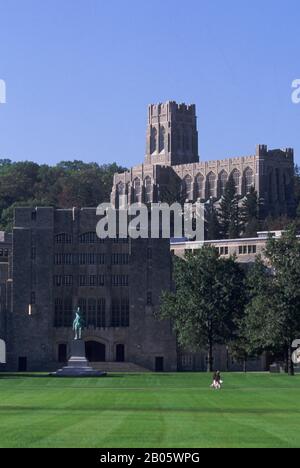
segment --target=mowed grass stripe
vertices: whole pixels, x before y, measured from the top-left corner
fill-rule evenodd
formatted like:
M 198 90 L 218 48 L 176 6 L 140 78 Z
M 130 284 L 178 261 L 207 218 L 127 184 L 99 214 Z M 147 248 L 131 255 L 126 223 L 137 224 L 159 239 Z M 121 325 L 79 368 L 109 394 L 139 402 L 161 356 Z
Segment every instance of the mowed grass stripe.
M 145 374 L 133 375 L 117 374 L 105 379 L 55 379 L 44 377 L 35 377 L 0 375 L 0 447 L 161 447 L 171 448 L 176 447 L 300 447 L 300 405 L 299 401 L 300 377 L 291 378 L 284 375 L 254 374 L 224 374 L 225 387 L 220 393 L 209 389 L 210 377 L 206 374 Z

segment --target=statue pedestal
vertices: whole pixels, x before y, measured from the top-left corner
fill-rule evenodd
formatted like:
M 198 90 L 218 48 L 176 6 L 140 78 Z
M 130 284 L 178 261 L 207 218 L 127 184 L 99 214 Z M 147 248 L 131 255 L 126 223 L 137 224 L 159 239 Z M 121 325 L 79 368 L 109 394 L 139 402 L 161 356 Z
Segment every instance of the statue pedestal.
M 73 340 L 71 344 L 71 357 L 68 362 L 68 366 L 64 367 L 56 372 L 50 374 L 51 376 L 60 377 L 101 377 L 106 376 L 105 372 L 95 370 L 90 366 L 85 354 L 85 342 L 82 340 Z

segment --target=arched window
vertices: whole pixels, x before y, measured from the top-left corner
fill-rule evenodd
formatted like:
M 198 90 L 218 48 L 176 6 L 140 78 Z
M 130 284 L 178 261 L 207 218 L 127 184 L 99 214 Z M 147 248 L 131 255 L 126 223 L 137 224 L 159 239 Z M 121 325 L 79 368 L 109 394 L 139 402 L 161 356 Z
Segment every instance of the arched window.
M 141 180 L 138 178 L 136 178 L 133 183 L 134 195 L 134 203 L 137 203 L 141 201 Z
M 117 208 L 121 208 L 122 206 L 126 204 L 125 193 L 125 185 L 123 182 L 119 182 L 116 188 L 117 198 L 116 202 Z
M 202 174 L 198 174 L 195 179 L 195 194 L 197 199 L 200 198 L 200 199 L 204 198 L 203 192 L 204 186 L 204 177 Z
M 101 243 L 104 241 L 98 237 L 96 233 L 97 232 L 91 231 L 91 232 L 87 232 L 79 235 L 79 240 L 80 244 L 90 244 Z
M 207 194 L 208 198 L 217 196 L 216 195 L 216 175 L 212 172 L 210 172 L 207 177 Z
M 223 196 L 225 192 L 226 185 L 228 180 L 228 175 L 226 171 L 224 169 L 220 174 L 219 176 L 220 196 Z
M 183 201 L 188 200 L 192 200 L 193 198 L 193 184 L 192 177 L 189 175 L 187 175 L 184 179 L 182 183 L 182 195 Z
M 151 128 L 150 145 L 150 152 L 151 154 L 155 152 L 157 149 L 157 129 L 154 127 Z
M 254 186 L 254 175 L 252 169 L 248 168 L 247 168 L 244 173 L 245 189 L 246 194 L 250 192 L 252 187 Z
M 125 193 L 125 184 L 124 186 L 123 182 L 119 182 L 117 185 L 117 193 L 120 197 L 120 195 L 124 195 Z
M 150 203 L 152 200 L 152 181 L 151 177 L 147 176 L 144 183 L 145 187 L 145 201 L 146 203 Z
M 234 179 L 236 193 L 239 193 L 240 183 L 240 173 L 236 168 L 232 173 L 233 181 Z
M 159 152 L 162 152 L 165 148 L 165 128 L 162 126 L 160 126 L 159 143 Z
M 72 235 L 67 233 L 60 233 L 55 236 L 55 240 L 56 244 L 72 244 Z

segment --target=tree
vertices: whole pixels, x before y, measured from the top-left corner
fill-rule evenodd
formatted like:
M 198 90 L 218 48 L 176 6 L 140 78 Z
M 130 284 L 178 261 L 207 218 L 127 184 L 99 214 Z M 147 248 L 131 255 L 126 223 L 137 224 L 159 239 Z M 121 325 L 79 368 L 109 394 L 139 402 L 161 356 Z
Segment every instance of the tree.
M 205 239 L 208 240 L 216 240 L 220 238 L 220 230 L 221 230 L 218 218 L 218 214 L 216 209 L 215 208 L 213 203 L 211 199 L 206 205 L 205 203 Z
M 225 190 L 220 204 L 219 219 L 221 229 L 221 233 L 223 238 L 238 238 L 240 233 L 240 223 L 239 214 L 238 197 L 236 193 L 235 182 L 232 174 L 231 174 L 226 184 Z
M 259 207 L 258 196 L 256 191 L 254 187 L 251 187 L 250 191 L 243 200 L 241 210 L 241 225 L 243 233 L 243 237 L 256 237 L 257 232 L 260 228 L 259 215 Z
M 244 324 L 247 336 L 251 345 L 252 351 L 263 352 L 261 351 L 285 352 L 289 374 L 294 376 L 294 369 L 292 359 L 292 342 L 300 337 L 300 292 L 299 288 L 300 276 L 300 245 L 294 227 L 290 227 L 280 239 L 269 238 L 265 253 L 268 270 L 260 259 L 248 279 L 249 301 L 245 311 L 245 317 Z
M 241 315 L 244 305 L 243 280 L 244 276 L 243 271 L 234 258 L 225 259 L 220 257 L 216 249 L 207 245 L 195 253 L 187 253 L 184 259 L 175 259 L 174 272 L 174 279 L 176 287 L 175 292 L 164 292 L 159 316 L 163 319 L 168 318 L 172 321 L 180 346 L 194 350 L 207 349 L 207 369 L 210 373 L 213 369 L 213 347 L 217 344 L 224 344 L 233 338 L 236 327 L 236 322 Z
M 300 281 L 300 245 L 295 228 L 292 224 L 279 240 L 272 238 L 268 241 L 266 251 L 266 257 L 272 266 L 275 272 L 273 279 L 275 292 L 274 297 L 274 305 L 275 319 L 280 326 L 279 333 L 280 339 L 287 353 L 288 361 L 288 370 L 290 375 L 294 375 L 294 369 L 292 359 L 292 342 L 300 337 L 300 291 L 299 287 Z
M 74 206 L 83 207 L 97 207 L 101 202 L 109 202 L 114 173 L 126 171 L 125 169 L 114 164 L 100 166 L 95 163 L 86 163 L 78 161 L 61 162 L 55 166 L 39 165 L 28 161 L 15 163 L 3 158 L 0 162 L 0 229 L 10 230 L 13 222 L 13 210 L 15 206 L 51 206 L 59 208 L 70 208 Z
M 245 309 L 245 314 L 240 324 L 240 335 L 244 338 L 247 345 L 247 352 L 250 354 L 259 355 L 266 351 L 273 351 L 278 346 L 277 339 L 277 335 L 275 332 L 273 319 L 274 313 L 274 286 L 273 277 L 260 256 L 248 271 L 245 282 L 245 291 L 247 302 Z

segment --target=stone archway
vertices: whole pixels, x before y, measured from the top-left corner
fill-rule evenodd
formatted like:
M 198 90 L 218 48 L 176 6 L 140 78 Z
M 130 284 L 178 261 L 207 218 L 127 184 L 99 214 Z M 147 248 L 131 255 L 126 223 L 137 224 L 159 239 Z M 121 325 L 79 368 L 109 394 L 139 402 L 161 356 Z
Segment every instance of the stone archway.
M 90 340 L 85 342 L 85 346 L 86 356 L 89 362 L 105 362 L 106 360 L 106 345 L 97 341 Z

